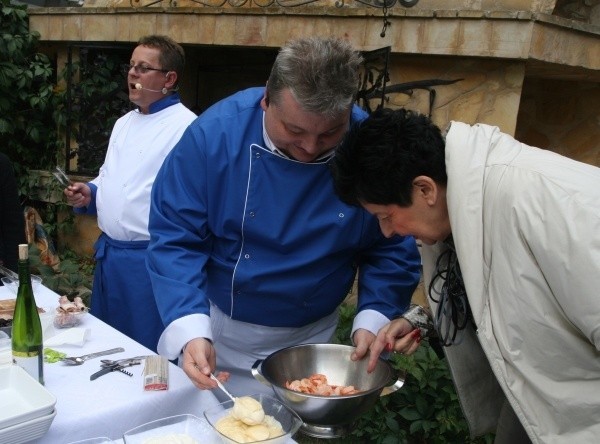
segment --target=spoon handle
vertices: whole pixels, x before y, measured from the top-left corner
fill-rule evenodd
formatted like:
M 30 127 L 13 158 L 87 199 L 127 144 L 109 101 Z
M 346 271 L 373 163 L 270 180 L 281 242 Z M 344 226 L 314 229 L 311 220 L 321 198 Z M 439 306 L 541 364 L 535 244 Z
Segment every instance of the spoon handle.
M 121 352 L 125 351 L 124 350 L 123 348 L 119 347 L 120 348 L 115 348 L 108 350 L 98 352 L 85 355 L 84 355 L 80 357 L 82 360 L 86 360 L 97 357 L 111 354 Z
M 228 391 L 220 381 L 211 373 L 210 375 L 211 379 L 212 379 L 216 382 L 218 386 L 231 400 L 235 402 L 235 397 L 228 392 Z

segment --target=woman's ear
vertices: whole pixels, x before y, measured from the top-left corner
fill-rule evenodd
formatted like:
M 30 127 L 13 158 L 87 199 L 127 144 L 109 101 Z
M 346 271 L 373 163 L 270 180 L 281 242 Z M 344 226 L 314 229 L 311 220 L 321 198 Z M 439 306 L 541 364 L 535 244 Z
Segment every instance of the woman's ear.
M 433 179 L 428 176 L 421 175 L 423 176 L 417 176 L 413 181 L 413 194 L 414 198 L 419 198 L 424 200 L 428 205 L 432 206 L 437 202 L 438 198 L 439 189 L 436 183 Z

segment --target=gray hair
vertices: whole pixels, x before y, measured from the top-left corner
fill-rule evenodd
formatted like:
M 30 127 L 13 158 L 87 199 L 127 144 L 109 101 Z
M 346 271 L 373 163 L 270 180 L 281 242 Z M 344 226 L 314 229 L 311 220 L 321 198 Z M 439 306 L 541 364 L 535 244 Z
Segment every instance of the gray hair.
M 282 90 L 289 89 L 293 97 L 303 109 L 329 117 L 334 117 L 350 109 L 356 97 L 359 83 L 359 66 L 362 61 L 361 55 L 346 41 L 335 38 L 326 38 L 311 37 L 294 40 L 289 42 L 281 48 L 272 68 L 267 85 L 267 99 L 277 104 Z

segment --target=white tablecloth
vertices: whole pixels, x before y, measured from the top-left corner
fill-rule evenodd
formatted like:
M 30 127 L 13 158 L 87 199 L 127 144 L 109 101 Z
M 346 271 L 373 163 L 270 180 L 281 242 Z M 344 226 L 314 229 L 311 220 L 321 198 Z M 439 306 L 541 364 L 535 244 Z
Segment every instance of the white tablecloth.
M 144 391 L 142 377 L 143 364 L 127 368 L 134 375 L 131 377 L 115 371 L 90 382 L 90 375 L 100 369 L 101 359 L 115 359 L 154 354 L 149 350 L 88 313 L 79 327 L 90 329 L 90 336 L 83 346 L 53 346 L 52 348 L 72 356 L 76 356 L 117 347 L 124 347 L 124 352 L 90 360 L 79 366 L 66 366 L 60 362 L 44 365 L 45 387 L 57 397 L 56 409 L 57 414 L 46 435 L 34 442 L 48 444 L 62 444 L 84 439 L 103 436 L 120 441 L 125 431 L 151 421 L 165 417 L 188 413 L 202 418 L 204 410 L 219 403 L 211 391 L 202 391 L 196 388 L 179 367 L 169 363 L 169 389 L 165 391 Z M 41 285 L 34 293 L 38 307 L 57 307 L 58 295 Z M 6 287 L 0 286 L 0 299 L 11 299 L 15 297 Z

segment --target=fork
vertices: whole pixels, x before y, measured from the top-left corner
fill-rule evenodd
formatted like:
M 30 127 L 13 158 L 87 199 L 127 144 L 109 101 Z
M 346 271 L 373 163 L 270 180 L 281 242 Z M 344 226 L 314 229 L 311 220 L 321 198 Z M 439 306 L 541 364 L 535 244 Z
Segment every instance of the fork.
M 62 186 L 67 187 L 73 184 L 71 180 L 62 169 L 58 166 L 56 166 L 54 171 L 52 173 L 53 175 Z
M 64 357 L 61 361 L 68 365 L 79 365 L 83 364 L 86 360 L 97 357 L 115 353 L 123 352 L 125 350 L 121 347 L 103 351 L 89 354 L 77 357 Z

